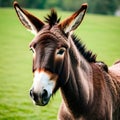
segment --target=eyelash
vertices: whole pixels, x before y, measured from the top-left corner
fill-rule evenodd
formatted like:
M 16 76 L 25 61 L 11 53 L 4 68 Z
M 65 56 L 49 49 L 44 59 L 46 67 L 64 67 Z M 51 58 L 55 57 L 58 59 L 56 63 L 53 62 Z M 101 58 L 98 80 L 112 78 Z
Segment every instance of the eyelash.
M 61 49 L 57 50 L 57 54 L 59 55 L 63 55 L 65 51 L 65 48 L 63 46 Z
M 32 51 L 34 54 L 34 50 L 31 46 L 30 51 Z
M 57 52 L 57 54 L 62 55 L 63 54 L 65 50 L 61 49 Z

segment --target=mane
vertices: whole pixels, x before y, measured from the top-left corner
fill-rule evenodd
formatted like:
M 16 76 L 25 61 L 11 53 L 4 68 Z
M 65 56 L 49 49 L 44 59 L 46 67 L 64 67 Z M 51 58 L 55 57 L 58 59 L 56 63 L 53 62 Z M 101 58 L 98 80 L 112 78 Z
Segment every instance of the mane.
M 88 62 L 96 62 L 96 54 L 93 54 L 92 51 L 88 50 L 86 50 L 86 48 L 84 44 L 83 45 L 80 39 L 79 39 L 74 35 L 72 35 L 72 40 L 73 38 L 74 43 L 79 51 Z M 51 13 L 46 16 L 48 17 L 45 17 L 45 22 L 49 24 L 50 26 L 51 27 L 58 23 L 59 23 L 60 19 L 61 18 L 58 18 L 56 11 L 53 9 L 51 9 Z
M 81 40 L 78 38 L 76 37 L 78 36 L 72 35 L 72 38 L 74 43 L 79 51 L 87 61 L 91 63 L 92 62 L 96 62 L 96 54 L 93 54 L 92 51 L 88 50 L 86 50 L 86 48 L 84 44 L 82 44 Z
M 48 14 L 46 18 L 45 16 L 45 22 L 49 24 L 51 27 L 56 24 L 59 23 L 60 19 L 61 18 L 58 18 L 56 11 L 53 9 L 51 9 L 51 12 L 49 16 Z

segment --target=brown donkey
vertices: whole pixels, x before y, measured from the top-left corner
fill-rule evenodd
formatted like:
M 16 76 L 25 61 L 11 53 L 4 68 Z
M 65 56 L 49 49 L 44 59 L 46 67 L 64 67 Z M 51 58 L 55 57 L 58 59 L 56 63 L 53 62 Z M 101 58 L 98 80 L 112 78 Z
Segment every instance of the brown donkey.
M 14 7 L 19 18 L 22 24 L 29 30 L 35 34 L 34 38 L 30 44 L 30 48 L 33 52 L 33 69 L 34 79 L 33 84 L 30 91 L 30 95 L 36 105 L 42 106 L 47 105 L 49 101 L 51 96 L 60 88 L 61 93 L 63 100 L 59 111 L 58 118 L 60 120 L 120 120 L 120 62 L 115 63 L 112 67 L 108 68 L 103 62 L 96 62 L 96 56 L 91 51 L 87 51 L 85 47 L 76 36 L 71 33 L 79 26 L 82 21 L 85 14 L 87 8 L 87 4 L 83 4 L 80 9 L 71 16 L 66 19 L 61 23 L 60 20 L 57 16 L 56 12 L 52 9 L 50 14 L 45 19 L 45 23 L 40 20 L 25 10 L 20 7 L 17 2 L 14 2 Z

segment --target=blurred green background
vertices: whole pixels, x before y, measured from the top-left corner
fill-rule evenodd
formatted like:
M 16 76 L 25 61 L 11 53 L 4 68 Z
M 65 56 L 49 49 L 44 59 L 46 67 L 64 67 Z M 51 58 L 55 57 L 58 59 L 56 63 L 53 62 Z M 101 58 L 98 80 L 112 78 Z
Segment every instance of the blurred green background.
M 26 30 L 21 24 L 13 8 L 0 8 L 0 120 L 52 120 L 56 120 L 59 107 L 61 101 L 61 97 L 59 92 L 53 97 L 48 105 L 44 107 L 39 107 L 32 104 L 32 100 L 29 96 L 29 90 L 32 84 L 32 78 L 33 80 L 32 71 L 32 54 L 29 50 L 28 44 L 32 40 L 34 36 Z M 81 25 L 75 32 L 81 39 L 86 45 L 87 49 L 91 50 L 97 54 L 97 60 L 101 60 L 110 65 L 120 58 L 120 17 L 111 16 L 109 15 L 107 16 L 95 14 L 86 14 L 86 15 Z M 45 15 L 49 13 L 49 10 L 27 9 L 33 14 L 43 20 Z M 63 11 L 57 7 L 58 16 L 62 19 L 70 15 L 74 12 Z M 75 8 L 79 10 L 79 7 Z
M 89 5 L 88 9 L 88 13 L 92 13 L 107 14 L 114 14 L 118 11 L 116 10 L 120 10 L 120 0 L 91 0 L 93 1 L 89 0 L 17 0 L 23 7 L 32 8 L 43 9 L 56 8 L 66 11 L 64 10 L 69 11 L 73 11 L 79 8 L 80 6 L 80 4 L 87 2 Z M 0 7 L 11 7 L 14 0 L 0 0 Z M 120 16 L 120 13 L 119 14 Z

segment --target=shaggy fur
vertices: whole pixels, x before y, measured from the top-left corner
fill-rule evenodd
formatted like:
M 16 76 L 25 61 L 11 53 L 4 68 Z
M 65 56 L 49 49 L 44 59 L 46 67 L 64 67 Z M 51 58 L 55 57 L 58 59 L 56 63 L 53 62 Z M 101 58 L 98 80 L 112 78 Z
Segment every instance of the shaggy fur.
M 113 66 L 109 67 L 103 62 L 96 61 L 96 55 L 90 51 L 86 49 L 85 45 L 83 45 L 79 39 L 74 35 L 72 35 L 72 31 L 76 29 L 80 24 L 85 14 L 87 8 L 87 4 L 83 4 L 80 9 L 71 16 L 60 23 L 60 18 L 57 17 L 57 13 L 52 9 L 50 15 L 45 18 L 46 24 L 34 16 L 29 13 L 25 10 L 20 8 L 20 6 L 15 1 L 14 5 L 15 9 L 20 20 L 25 27 L 37 35 L 35 37 L 30 44 L 30 48 L 34 51 L 33 64 L 33 74 L 36 70 L 39 72 L 43 71 L 49 76 L 51 81 L 54 80 L 55 85 L 52 92 L 52 96 L 59 88 L 62 96 L 62 101 L 59 112 L 58 117 L 59 120 L 120 120 L 120 61 L 117 61 Z M 46 105 L 49 101 L 47 90 L 44 89 L 44 94 L 41 95 L 39 89 L 34 95 L 34 84 L 30 94 L 35 102 L 39 105 Z M 42 103 L 43 99 L 48 102 Z M 44 76 L 42 79 L 43 80 Z

